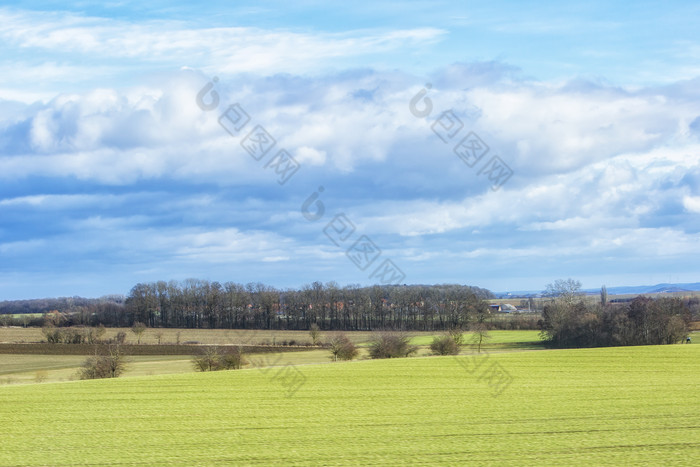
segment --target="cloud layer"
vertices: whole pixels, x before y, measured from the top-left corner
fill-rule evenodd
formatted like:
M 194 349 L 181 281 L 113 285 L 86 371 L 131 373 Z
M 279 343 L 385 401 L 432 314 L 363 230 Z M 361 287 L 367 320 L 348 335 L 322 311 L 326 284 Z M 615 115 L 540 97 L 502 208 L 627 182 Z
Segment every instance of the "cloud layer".
M 452 61 L 418 75 L 406 68 L 381 67 L 381 58 L 439 44 L 452 33 L 444 28 L 419 26 L 327 31 L 239 26 L 204 26 L 177 19 L 126 20 L 72 13 L 0 9 L 2 47 L 12 53 L 0 63 L 8 78 L 0 90 L 0 297 L 126 292 L 135 282 L 196 276 L 217 280 L 260 281 L 280 286 L 296 286 L 315 280 L 370 284 L 373 268 L 388 258 L 403 271 L 407 283 L 460 282 L 499 290 L 537 288 L 558 277 L 578 277 L 588 286 L 696 280 L 700 205 L 700 95 L 698 78 L 640 86 L 617 85 L 598 79 L 537 79 L 511 63 L 495 60 Z M 345 250 L 364 234 L 382 253 L 372 267 L 357 267 Z M 270 153 L 256 161 L 241 145 L 257 125 L 277 142 Z M 299 164 L 299 170 L 282 185 L 271 161 L 281 148 Z M 477 162 L 455 149 L 471 131 L 489 150 Z M 240 131 L 228 132 L 218 120 L 234 104 L 250 119 Z M 487 169 L 494 155 L 513 173 L 497 191 Z M 328 236 L 341 218 L 354 228 L 346 243 L 338 246 Z M 205 111 L 197 103 L 197 95 L 210 82 L 219 104 Z M 45 77 L 28 86 L 27 76 Z

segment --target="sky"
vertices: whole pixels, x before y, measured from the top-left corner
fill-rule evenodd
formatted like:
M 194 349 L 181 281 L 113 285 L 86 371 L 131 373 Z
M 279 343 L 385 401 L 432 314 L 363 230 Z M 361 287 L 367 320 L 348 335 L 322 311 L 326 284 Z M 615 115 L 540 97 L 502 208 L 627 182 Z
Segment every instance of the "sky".
M 585 288 L 700 281 L 700 3 L 588 1 L 580 4 L 509 1 L 236 2 L 211 0 L 204 5 L 163 2 L 2 2 L 0 17 L 0 300 L 81 295 L 127 294 L 135 283 L 192 278 L 297 288 L 314 281 L 354 284 L 469 284 L 496 291 L 541 290 L 558 278 L 577 278 Z

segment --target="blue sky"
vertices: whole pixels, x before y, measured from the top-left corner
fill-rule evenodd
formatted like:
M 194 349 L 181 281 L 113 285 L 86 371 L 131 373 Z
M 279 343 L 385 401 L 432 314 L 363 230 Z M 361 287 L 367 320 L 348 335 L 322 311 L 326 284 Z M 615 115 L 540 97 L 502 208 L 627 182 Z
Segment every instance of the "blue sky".
M 6 2 L 0 9 L 0 295 L 0 299 L 126 293 L 137 282 L 195 277 L 219 281 L 262 282 L 279 287 L 297 287 L 315 280 L 364 285 L 393 278 L 402 283 L 464 283 L 495 290 L 539 290 L 557 278 L 575 277 L 588 287 L 698 281 L 700 192 L 700 5 L 692 2 L 639 3 L 599 2 L 571 5 L 518 2 L 207 2 L 206 6 L 150 2 L 75 3 Z M 257 161 L 244 148 L 247 136 L 258 124 L 277 144 Z M 227 132 L 218 121 L 235 104 L 248 115 L 240 131 Z M 210 82 L 219 102 L 208 111 L 197 103 L 197 94 Z M 275 163 L 293 160 L 298 170 L 281 185 Z

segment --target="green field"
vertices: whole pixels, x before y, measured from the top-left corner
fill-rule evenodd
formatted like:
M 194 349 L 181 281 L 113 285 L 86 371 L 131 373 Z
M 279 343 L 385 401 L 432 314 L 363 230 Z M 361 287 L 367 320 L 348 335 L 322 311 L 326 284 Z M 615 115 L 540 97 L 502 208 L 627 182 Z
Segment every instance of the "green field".
M 74 355 L 0 355 L 0 385 L 9 384 L 46 383 L 53 382 L 72 381 L 78 379 L 77 374 L 80 366 L 86 357 Z M 123 377 L 189 373 L 194 371 L 191 357 L 172 355 L 154 356 L 127 356 L 127 365 Z M 266 355 L 248 355 L 249 367 L 253 367 L 258 362 L 268 362 L 282 364 L 296 364 L 327 363 L 331 362 L 328 350 L 318 350 L 264 354 Z M 361 356 L 366 355 L 362 351 Z
M 0 465 L 259 465 L 282 464 L 313 465 L 401 464 L 422 465 L 504 465 L 697 465 L 700 455 L 700 346 L 665 346 L 498 353 L 473 356 L 376 360 L 210 373 L 197 373 L 0 387 L 0 420 L 4 421 Z M 492 368 L 501 368 L 508 379 L 495 379 Z
M 76 379 L 77 370 L 86 357 L 75 355 L 5 355 L 0 353 L 0 384 L 8 384 L 69 381 Z M 213 344 L 227 344 L 239 341 L 255 336 L 247 342 L 273 341 L 280 342 L 285 340 L 302 338 L 309 333 L 302 331 L 254 331 L 247 333 L 240 331 L 200 330 L 183 330 L 181 337 Z M 152 356 L 130 356 L 124 377 L 147 375 L 185 373 L 194 371 L 189 357 L 175 355 L 156 355 Z M 543 348 L 537 331 L 492 331 L 482 347 L 486 351 L 527 350 Z M 296 364 L 325 363 L 331 361 L 328 350 L 315 350 L 284 353 L 283 362 Z M 41 340 L 40 332 L 35 329 L 13 328 L 5 328 L 0 335 L 10 342 Z M 429 346 L 436 334 L 428 333 L 413 333 L 412 344 L 419 346 L 418 356 L 425 356 L 430 354 Z M 359 359 L 368 358 L 365 347 L 372 333 L 364 332 L 346 333 L 354 341 L 360 345 Z M 334 333 L 321 333 L 325 340 Z M 58 344 L 54 346 L 59 352 L 63 346 Z M 169 335 L 174 335 L 178 330 L 169 330 Z M 278 358 L 279 354 L 272 354 L 273 360 Z M 469 334 L 465 334 L 465 338 L 469 340 Z

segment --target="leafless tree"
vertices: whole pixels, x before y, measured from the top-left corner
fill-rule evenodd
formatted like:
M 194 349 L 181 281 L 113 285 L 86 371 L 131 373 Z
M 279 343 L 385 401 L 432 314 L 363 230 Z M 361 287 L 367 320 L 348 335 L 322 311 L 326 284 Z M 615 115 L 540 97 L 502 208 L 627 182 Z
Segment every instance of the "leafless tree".
M 126 364 L 124 355 L 119 345 L 110 345 L 106 352 L 102 354 L 95 353 L 95 355 L 88 358 L 83 364 L 79 372 L 80 379 L 116 378 L 122 374 L 125 369 Z
M 312 344 L 317 346 L 319 342 L 321 337 L 321 334 L 319 326 L 315 323 L 313 323 L 310 327 L 309 334 L 312 340 Z
M 146 330 L 147 328 L 145 324 L 140 322 L 135 322 L 131 328 L 131 332 L 135 334 L 137 338 L 137 344 L 140 344 L 140 341 L 142 336 Z
M 568 305 L 572 305 L 581 294 L 581 285 L 580 281 L 569 278 L 565 280 L 559 278 L 553 283 L 548 284 L 542 294 L 545 297 L 549 297 L 563 302 Z
M 370 341 L 369 348 L 369 353 L 372 358 L 396 358 L 407 357 L 418 351 L 417 347 L 410 344 L 410 336 L 404 333 L 382 332 L 374 335 Z
M 194 366 L 197 371 L 208 371 L 231 370 L 239 369 L 243 366 L 248 363 L 240 346 L 233 346 L 223 349 L 217 346 L 207 346 L 199 356 L 195 356 L 192 361 Z
M 359 352 L 354 343 L 343 333 L 340 333 L 333 336 L 328 343 L 328 346 L 335 361 L 339 360 L 351 360 L 357 356 Z
M 478 353 L 480 353 L 482 345 L 491 337 L 489 333 L 488 327 L 486 323 L 482 321 L 478 321 L 473 323 L 471 327 L 472 337 L 472 343 L 477 346 Z

